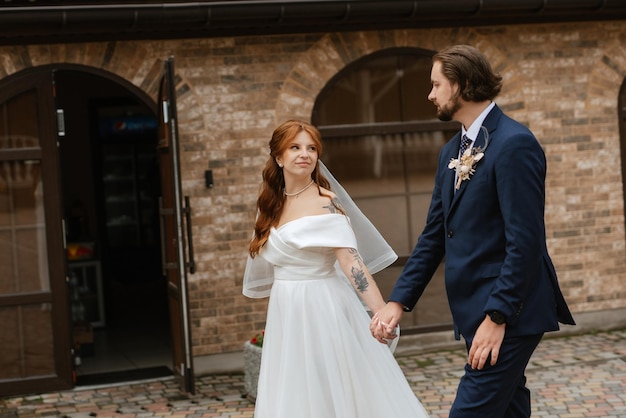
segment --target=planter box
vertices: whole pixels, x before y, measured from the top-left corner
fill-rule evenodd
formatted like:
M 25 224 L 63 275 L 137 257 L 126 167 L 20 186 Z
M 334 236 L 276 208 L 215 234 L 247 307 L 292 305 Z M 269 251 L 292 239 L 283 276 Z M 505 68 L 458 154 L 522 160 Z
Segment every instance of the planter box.
M 244 346 L 244 387 L 248 397 L 254 402 L 256 400 L 259 372 L 261 361 L 261 355 L 262 351 L 261 347 L 256 346 L 247 341 Z

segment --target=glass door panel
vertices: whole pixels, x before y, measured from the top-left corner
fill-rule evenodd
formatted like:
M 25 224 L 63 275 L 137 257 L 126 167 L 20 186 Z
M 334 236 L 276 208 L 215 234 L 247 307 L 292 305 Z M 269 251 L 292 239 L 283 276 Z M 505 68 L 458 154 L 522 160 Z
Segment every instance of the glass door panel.
M 29 160 L 25 161 L 0 161 L 0 262 L 2 275 L 0 279 L 0 289 L 12 292 L 35 292 L 49 289 L 44 213 L 43 198 L 39 161 Z
M 68 327 L 61 326 L 68 317 L 63 308 L 66 289 L 64 273 L 58 254 L 63 252 L 62 245 L 60 208 L 55 206 L 54 194 L 58 193 L 56 165 L 56 139 L 51 72 L 42 72 L 36 76 L 16 79 L 0 88 L 0 396 L 58 388 L 69 388 L 71 379 L 70 354 Z M 55 272 L 55 293 L 51 289 L 51 271 Z M 59 221 L 49 231 L 49 224 L 52 218 Z M 49 259 L 50 248 L 55 248 L 56 256 Z M 56 247 L 49 247 L 49 242 L 56 242 Z

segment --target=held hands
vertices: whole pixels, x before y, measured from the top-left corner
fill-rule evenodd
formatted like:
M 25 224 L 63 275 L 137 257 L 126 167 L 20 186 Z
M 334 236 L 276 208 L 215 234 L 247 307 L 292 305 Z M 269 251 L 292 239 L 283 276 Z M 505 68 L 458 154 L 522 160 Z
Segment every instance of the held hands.
M 468 364 L 474 369 L 482 370 L 489 357 L 491 357 L 490 366 L 495 365 L 498 359 L 499 353 L 505 334 L 506 324 L 497 324 L 490 319 L 487 315 L 476 332 L 469 351 L 468 360 Z
M 370 330 L 373 337 L 381 343 L 387 344 L 387 340 L 392 340 L 397 337 L 395 330 L 401 318 L 403 312 L 402 305 L 396 302 L 389 302 L 375 313 L 370 322 Z

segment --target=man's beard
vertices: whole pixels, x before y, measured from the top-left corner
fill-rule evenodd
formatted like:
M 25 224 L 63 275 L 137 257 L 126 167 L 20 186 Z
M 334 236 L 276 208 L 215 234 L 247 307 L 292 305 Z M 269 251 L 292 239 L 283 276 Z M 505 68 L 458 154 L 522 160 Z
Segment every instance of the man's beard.
M 440 121 L 447 122 L 453 120 L 455 114 L 457 113 L 461 106 L 458 96 L 456 96 L 444 105 L 437 108 L 437 115 Z

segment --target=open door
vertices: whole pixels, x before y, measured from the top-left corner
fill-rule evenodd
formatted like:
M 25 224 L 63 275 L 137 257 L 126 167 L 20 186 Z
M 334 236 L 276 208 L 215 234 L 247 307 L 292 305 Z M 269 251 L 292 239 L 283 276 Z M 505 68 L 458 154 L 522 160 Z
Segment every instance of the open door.
M 164 70 L 160 85 L 158 104 L 159 108 L 159 142 L 158 147 L 161 172 L 161 183 L 162 195 L 160 201 L 161 238 L 162 246 L 163 274 L 167 277 L 168 296 L 173 346 L 173 367 L 175 375 L 179 378 L 181 388 L 184 392 L 195 393 L 188 308 L 187 273 L 195 273 L 191 232 L 189 198 L 182 196 L 180 174 L 175 84 L 174 79 L 174 58 L 169 58 L 164 64 Z
M 54 113 L 52 74 L 49 70 L 33 75 L 18 76 L 0 90 L 0 396 L 72 388 L 71 348 L 68 327 L 67 293 L 65 276 L 63 232 L 61 209 L 57 197 L 60 193 L 59 188 L 57 141 L 57 128 Z

